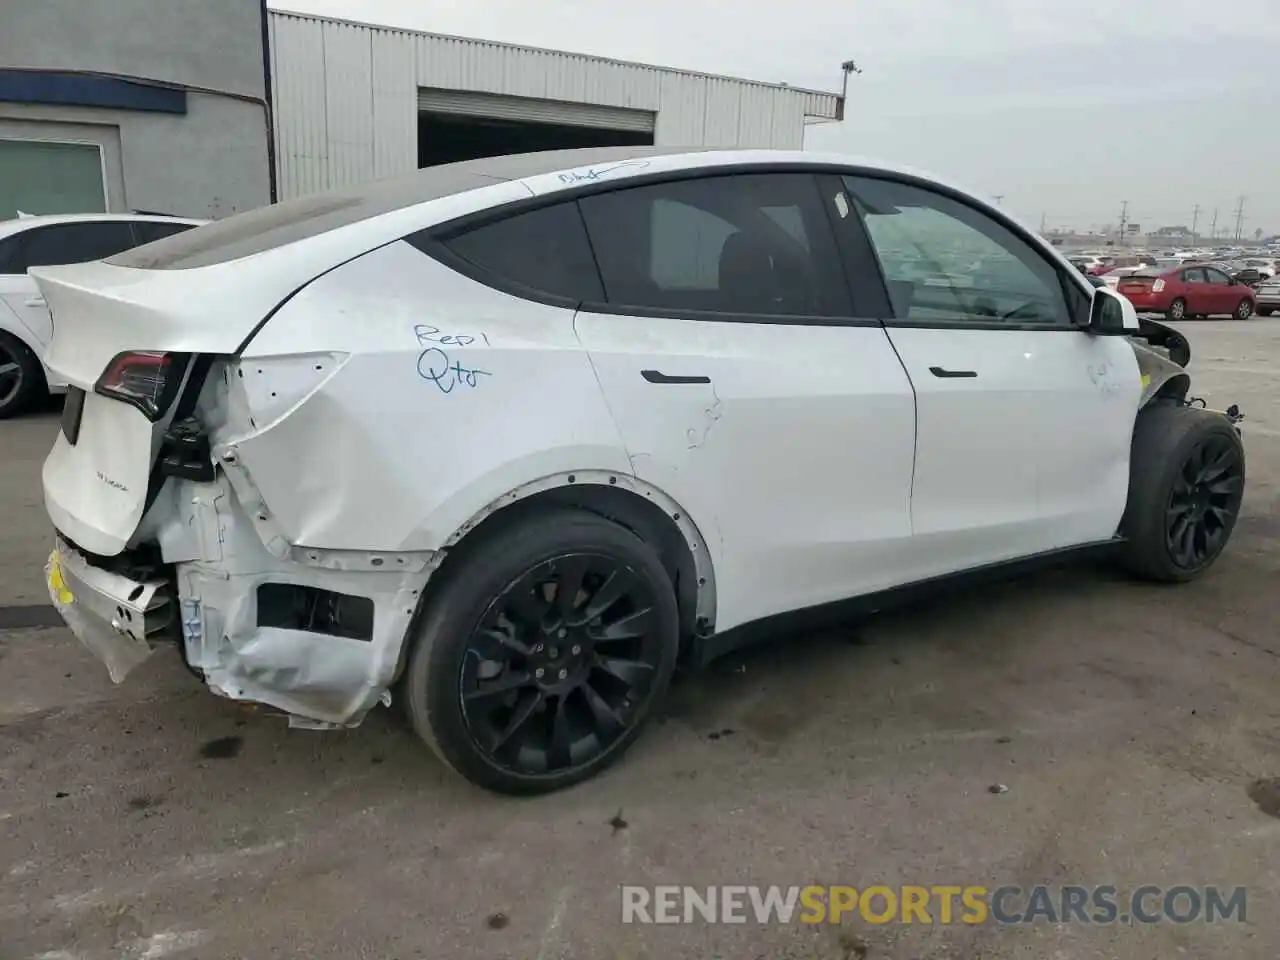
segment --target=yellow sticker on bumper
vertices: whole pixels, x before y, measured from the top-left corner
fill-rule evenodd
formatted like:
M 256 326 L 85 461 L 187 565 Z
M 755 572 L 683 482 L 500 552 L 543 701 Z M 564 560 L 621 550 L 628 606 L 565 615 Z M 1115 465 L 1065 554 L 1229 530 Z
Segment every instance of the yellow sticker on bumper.
M 51 592 L 61 604 L 68 605 L 74 602 L 74 596 L 67 586 L 62 573 L 58 552 L 55 550 L 50 554 L 47 580 Z

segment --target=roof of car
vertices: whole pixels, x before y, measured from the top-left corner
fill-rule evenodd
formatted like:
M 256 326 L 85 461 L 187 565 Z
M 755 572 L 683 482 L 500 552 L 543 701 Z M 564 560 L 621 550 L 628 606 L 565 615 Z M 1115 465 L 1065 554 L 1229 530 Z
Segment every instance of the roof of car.
M 82 213 L 80 214 L 60 214 L 26 215 L 0 221 L 0 238 L 8 236 L 34 227 L 75 222 L 112 221 L 154 221 L 187 223 L 199 225 L 208 221 L 193 218 L 177 217 L 160 214 L 120 213 Z
M 185 269 L 226 262 L 433 200 L 506 181 L 524 180 L 529 185 L 536 177 L 547 177 L 538 194 L 604 181 L 618 182 L 641 174 L 735 165 L 862 166 L 875 170 L 918 176 L 946 185 L 945 180 L 911 168 L 843 155 L 790 150 L 728 150 L 700 147 L 686 148 L 631 146 L 548 151 L 483 158 L 429 167 L 393 178 L 369 182 L 335 191 L 310 195 L 255 209 L 108 259 L 110 264 L 143 269 Z

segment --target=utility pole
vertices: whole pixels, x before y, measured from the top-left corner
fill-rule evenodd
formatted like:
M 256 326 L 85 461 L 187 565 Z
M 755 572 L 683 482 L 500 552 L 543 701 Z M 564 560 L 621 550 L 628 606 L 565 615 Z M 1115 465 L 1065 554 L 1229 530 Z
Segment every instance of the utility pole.
M 1244 219 L 1244 207 L 1246 196 L 1239 196 L 1236 212 L 1235 240 L 1239 242 L 1241 238 Z
M 1121 245 L 1125 241 L 1128 219 L 1128 208 L 1129 202 L 1126 200 L 1122 202 L 1122 207 L 1120 217 L 1120 227 L 1119 231 Z
M 1193 212 L 1192 235 L 1192 243 L 1194 244 L 1198 243 L 1198 235 L 1197 230 L 1199 215 L 1201 211 L 1201 206 L 1197 203 L 1194 208 Z
M 1217 237 L 1217 226 L 1219 214 L 1218 208 L 1215 208 L 1213 214 L 1211 229 L 1211 237 L 1216 240 Z
M 1042 236 L 1045 232 L 1046 228 L 1047 217 L 1046 213 L 1042 212 L 1040 223 L 1040 232 Z

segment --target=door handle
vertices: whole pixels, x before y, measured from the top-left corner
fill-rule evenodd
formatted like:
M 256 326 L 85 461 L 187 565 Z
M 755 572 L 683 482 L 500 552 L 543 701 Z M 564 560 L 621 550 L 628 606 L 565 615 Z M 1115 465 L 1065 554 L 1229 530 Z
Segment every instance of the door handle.
M 42 297 L 35 297 L 33 298 L 29 298 L 24 301 L 25 306 L 32 307 L 41 307 L 47 305 L 46 299 Z
M 934 376 L 940 378 L 977 378 L 977 372 L 972 370 L 950 370 L 937 366 L 931 366 L 929 369 Z
M 686 375 L 667 375 L 657 370 L 648 369 L 640 371 L 642 376 L 647 382 L 654 384 L 710 384 L 711 380 L 709 376 Z

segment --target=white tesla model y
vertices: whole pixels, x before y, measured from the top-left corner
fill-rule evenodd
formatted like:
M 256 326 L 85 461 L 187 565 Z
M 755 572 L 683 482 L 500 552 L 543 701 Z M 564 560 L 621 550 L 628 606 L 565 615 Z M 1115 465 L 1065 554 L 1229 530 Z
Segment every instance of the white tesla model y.
M 1169 328 L 1138 321 L 1129 303 L 1089 282 L 1035 233 L 972 195 L 920 174 L 838 156 L 794 152 L 625 149 L 533 154 L 471 161 L 249 212 L 93 263 L 33 270 L 55 320 L 45 363 L 71 386 L 60 433 L 43 469 L 44 497 L 58 537 L 47 568 L 51 596 L 71 627 L 119 679 L 168 637 L 217 694 L 277 707 L 302 726 L 354 726 L 378 703 L 401 697 L 416 731 L 458 772 L 492 790 L 536 793 L 583 780 L 620 756 L 654 711 L 678 662 L 702 662 L 800 610 L 837 615 L 938 581 L 1085 550 L 1112 549 L 1133 572 L 1165 581 L 1187 580 L 1207 569 L 1228 542 L 1242 499 L 1245 460 L 1235 418 L 1189 404 L 1187 370 L 1168 358 Z

